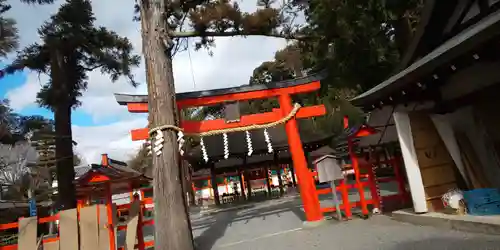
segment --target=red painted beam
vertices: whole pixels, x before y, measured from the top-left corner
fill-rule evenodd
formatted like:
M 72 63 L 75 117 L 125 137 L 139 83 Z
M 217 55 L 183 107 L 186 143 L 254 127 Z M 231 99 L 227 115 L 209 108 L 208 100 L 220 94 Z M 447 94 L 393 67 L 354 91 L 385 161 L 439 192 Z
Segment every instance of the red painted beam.
M 283 88 L 271 89 L 248 92 L 205 97 L 189 99 L 179 100 L 177 101 L 177 105 L 179 109 L 191 107 L 205 106 L 231 101 L 241 101 L 255 99 L 261 99 L 273 97 L 281 95 L 291 95 L 301 93 L 305 93 L 315 91 L 320 88 L 320 83 L 321 82 L 317 81 L 306 84 Z M 148 113 L 148 103 L 128 103 L 127 106 L 129 112 L 134 113 Z
M 228 123 L 223 119 L 200 121 L 185 121 L 181 122 L 181 127 L 183 128 L 185 133 L 199 133 L 213 130 L 222 129 L 241 127 L 258 124 L 267 124 L 281 119 L 283 116 L 280 109 L 275 109 L 271 112 L 262 113 L 243 116 L 240 118 L 240 122 Z M 300 119 L 325 115 L 326 113 L 326 109 L 324 105 L 315 105 L 317 106 L 304 107 L 300 108 L 296 115 L 296 119 Z M 148 128 L 144 128 L 140 129 L 131 130 L 132 141 L 145 140 L 148 138 Z

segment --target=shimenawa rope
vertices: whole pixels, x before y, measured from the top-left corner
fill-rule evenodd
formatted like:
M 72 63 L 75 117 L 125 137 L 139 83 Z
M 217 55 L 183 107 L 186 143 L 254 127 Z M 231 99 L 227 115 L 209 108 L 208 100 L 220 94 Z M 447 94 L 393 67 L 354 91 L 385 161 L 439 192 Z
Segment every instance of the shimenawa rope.
M 240 127 L 215 130 L 205 132 L 197 133 L 188 133 L 184 135 L 191 136 L 197 136 L 201 137 L 210 136 L 227 133 L 237 132 L 241 132 L 260 129 L 270 128 L 284 123 L 293 118 L 297 113 L 301 107 L 301 104 L 295 103 L 293 108 L 289 114 L 281 119 L 274 122 L 269 123 L 265 124 L 257 124 L 246 126 Z M 164 125 L 153 128 L 149 132 L 149 136 L 151 137 L 158 131 L 169 130 L 173 130 L 177 132 L 183 132 L 183 129 L 177 126 L 173 125 Z

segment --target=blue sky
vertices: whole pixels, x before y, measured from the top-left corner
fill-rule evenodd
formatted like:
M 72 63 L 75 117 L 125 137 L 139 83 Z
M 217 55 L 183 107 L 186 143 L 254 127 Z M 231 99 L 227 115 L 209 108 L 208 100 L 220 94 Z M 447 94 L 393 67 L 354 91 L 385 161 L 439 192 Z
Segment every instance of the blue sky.
M 73 138 L 79 143 L 75 150 L 90 163 L 98 162 L 102 153 L 107 153 L 113 158 L 126 161 L 135 154 L 142 142 L 132 142 L 130 136 L 130 130 L 148 126 L 147 115 L 129 114 L 126 107 L 117 105 L 113 93 L 142 94 L 147 92 L 145 83 L 137 88 L 132 88 L 126 79 L 120 79 L 114 83 L 110 82 L 109 76 L 97 71 L 89 72 L 89 82 L 88 89 L 81 98 L 82 106 L 73 111 Z M 268 60 L 272 59 L 276 51 L 286 46 L 286 40 L 259 37 L 243 38 L 235 37 L 215 39 L 217 46 L 211 49 L 214 55 L 210 56 L 204 49 L 196 52 L 191 49 L 191 54 L 181 53 L 174 58 L 174 74 L 176 90 L 181 92 L 239 86 L 247 83 L 255 67 Z M 92 1 L 93 8 L 96 18 L 96 24 L 105 27 L 116 32 L 120 35 L 129 38 L 133 45 L 136 53 L 140 55 L 142 46 L 140 28 L 140 24 L 132 20 L 134 0 L 106 0 L 104 1 Z M 13 107 L 17 108 L 16 112 L 27 115 L 37 114 L 52 118 L 52 113 L 48 110 L 38 107 L 34 102 L 35 96 L 39 89 L 39 83 L 49 78 L 43 74 L 40 78 L 31 72 L 22 72 L 15 75 L 0 79 L 0 98 L 5 98 L 8 92 Z M 59 6 L 65 0 L 56 0 L 56 4 L 46 5 L 27 5 L 17 1 L 8 1 L 13 7 L 5 15 L 16 20 L 19 31 L 21 48 L 39 40 L 37 30 L 44 21 L 48 19 L 50 15 L 56 12 Z M 147 82 L 143 62 L 140 67 L 132 70 L 136 80 L 143 83 Z M 240 7 L 245 10 L 255 10 L 255 1 L 244 1 Z M 7 62 L 8 59 L 0 59 L 0 62 Z M 227 70 L 228 62 L 231 66 L 231 70 Z M 194 44 L 195 40 L 190 40 L 190 44 Z
M 107 125 L 120 121 L 117 117 L 112 116 L 103 118 L 96 121 L 92 117 L 91 115 L 83 111 L 76 109 L 72 115 L 72 121 L 74 125 L 81 126 L 98 126 Z M 5 76 L 4 78 L 0 79 L 0 95 L 3 99 L 7 99 L 7 93 L 11 90 L 21 87 L 22 85 L 26 83 L 28 71 L 24 71 L 22 72 L 18 72 L 12 75 Z M 41 115 L 48 118 L 53 119 L 53 114 L 50 110 L 40 107 L 35 104 L 33 104 L 20 110 L 16 110 L 16 112 L 25 115 Z M 4 65 L 0 64 L 0 67 L 4 68 Z

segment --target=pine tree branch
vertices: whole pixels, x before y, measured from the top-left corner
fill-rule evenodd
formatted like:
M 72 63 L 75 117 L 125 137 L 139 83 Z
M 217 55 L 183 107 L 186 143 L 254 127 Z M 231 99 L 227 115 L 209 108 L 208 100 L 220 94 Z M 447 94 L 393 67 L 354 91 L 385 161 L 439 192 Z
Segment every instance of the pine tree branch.
M 212 32 L 208 31 L 203 33 L 195 31 L 187 31 L 183 32 L 171 32 L 169 37 L 178 38 L 182 38 L 205 37 L 223 37 L 246 36 L 261 36 L 281 38 L 285 39 L 298 40 L 304 40 L 311 39 L 311 37 L 306 36 L 299 34 L 285 34 L 277 32 L 267 33 L 266 34 L 262 33 L 256 33 L 241 31 L 234 31 L 216 32 Z

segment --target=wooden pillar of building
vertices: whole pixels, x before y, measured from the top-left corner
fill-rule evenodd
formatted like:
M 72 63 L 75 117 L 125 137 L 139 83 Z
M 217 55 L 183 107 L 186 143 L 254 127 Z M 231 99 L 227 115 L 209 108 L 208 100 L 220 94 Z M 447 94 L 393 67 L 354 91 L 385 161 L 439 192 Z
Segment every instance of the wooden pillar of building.
M 277 172 L 278 182 L 280 194 L 280 197 L 284 195 L 284 190 L 282 177 L 281 172 L 282 168 L 280 164 L 279 163 L 278 153 L 274 153 L 274 160 L 273 158 L 275 168 Z
M 316 187 L 312 177 L 312 175 L 307 166 L 307 161 L 304 152 L 298 128 L 297 121 L 293 118 L 286 122 L 285 127 L 292 159 L 294 164 L 294 168 L 297 173 L 297 177 L 300 183 L 300 192 L 307 221 L 318 221 L 323 219 L 323 215 L 321 211 L 318 195 L 316 193 Z M 279 104 L 284 115 L 288 114 L 293 110 L 291 97 L 287 94 L 283 94 L 279 96 Z
M 265 166 L 264 169 L 264 174 L 266 182 L 267 192 L 267 196 L 270 197 L 272 196 L 271 183 L 270 179 L 271 177 L 269 173 L 270 168 L 268 167 L 270 166 Z
M 212 163 L 210 166 L 210 170 L 212 187 L 214 195 L 214 201 L 216 205 L 220 205 L 220 201 L 218 188 L 217 177 L 215 169 L 215 165 Z
M 247 192 L 247 198 L 248 200 L 252 200 L 252 189 L 251 184 L 250 175 L 249 171 L 245 171 L 244 174 L 244 178 L 246 182 Z
M 242 199 L 244 200 L 246 199 L 244 183 L 244 172 L 239 169 L 238 170 L 238 175 L 240 183 L 240 191 Z
M 282 169 L 280 165 L 279 166 L 278 164 L 276 169 L 278 173 L 278 182 L 280 194 L 280 196 L 283 196 L 284 194 L 284 190 L 282 177 L 281 172 Z
M 293 187 L 296 187 L 297 185 L 296 179 L 295 176 L 295 172 L 293 167 L 290 163 L 288 166 L 288 168 L 290 171 L 291 176 L 292 180 Z

